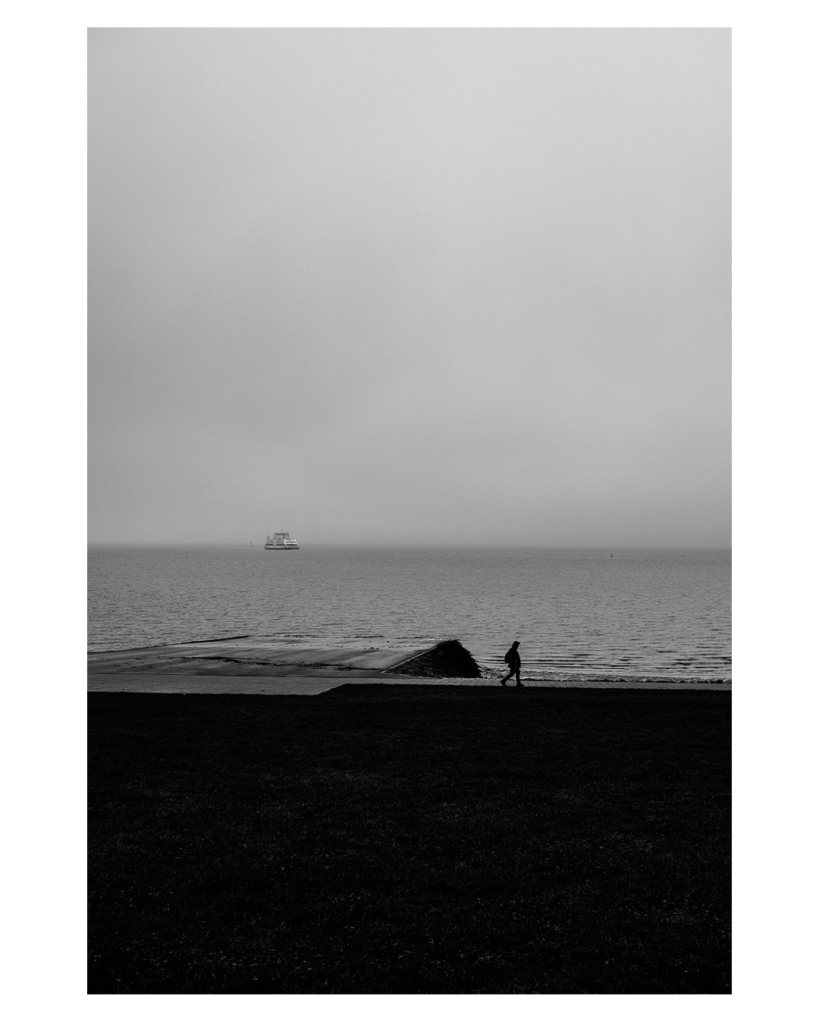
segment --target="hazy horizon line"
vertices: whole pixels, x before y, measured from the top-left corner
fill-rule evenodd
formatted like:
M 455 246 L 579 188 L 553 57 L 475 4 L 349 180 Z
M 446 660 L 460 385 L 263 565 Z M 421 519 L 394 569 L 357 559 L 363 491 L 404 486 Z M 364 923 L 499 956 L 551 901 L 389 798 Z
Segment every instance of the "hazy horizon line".
M 564 551 L 575 550 L 598 551 L 689 551 L 697 550 L 724 551 L 732 550 L 732 544 L 661 545 L 651 544 L 647 545 L 553 544 L 481 544 L 471 543 L 455 544 L 451 543 L 437 544 L 409 542 L 397 543 L 344 543 L 323 541 L 309 543 L 308 548 L 336 548 L 366 550 L 404 550 L 408 549 L 435 550 L 469 549 L 474 550 L 555 550 Z M 136 548 L 181 547 L 189 548 L 224 547 L 243 549 L 258 546 L 263 549 L 265 542 L 207 541 L 89 541 L 86 547 L 132 547 Z M 306 546 L 299 544 L 299 551 Z

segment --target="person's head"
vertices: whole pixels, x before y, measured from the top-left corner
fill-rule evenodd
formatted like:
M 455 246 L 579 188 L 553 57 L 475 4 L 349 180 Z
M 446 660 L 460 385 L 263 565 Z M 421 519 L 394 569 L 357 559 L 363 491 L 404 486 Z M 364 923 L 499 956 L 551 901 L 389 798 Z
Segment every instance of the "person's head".
M 514 641 L 512 646 L 516 649 L 519 645 L 519 641 L 515 640 L 517 641 Z

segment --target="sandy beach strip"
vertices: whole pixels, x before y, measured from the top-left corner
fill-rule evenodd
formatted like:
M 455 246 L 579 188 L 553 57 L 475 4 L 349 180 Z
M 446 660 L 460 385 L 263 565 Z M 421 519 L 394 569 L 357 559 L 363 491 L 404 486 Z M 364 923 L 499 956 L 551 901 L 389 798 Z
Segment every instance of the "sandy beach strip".
M 88 693 L 116 693 L 120 692 L 162 694 L 234 694 L 238 695 L 309 696 L 316 695 L 352 682 L 370 683 L 383 681 L 367 677 L 352 680 L 340 675 L 314 675 L 288 674 L 280 676 L 215 675 L 196 675 L 192 674 L 139 672 L 138 673 L 88 674 Z
M 345 685 L 370 685 L 427 687 L 431 686 L 500 688 L 498 679 L 434 678 L 418 678 L 398 675 L 310 674 L 288 674 L 279 676 L 215 675 L 140 672 L 136 673 L 89 674 L 87 692 L 125 692 L 183 694 L 246 694 L 269 695 L 317 695 Z M 549 681 L 537 680 L 526 681 L 523 688 L 654 690 L 706 690 L 714 692 L 731 692 L 731 682 L 713 684 L 699 681 L 683 682 L 678 681 L 605 679 L 589 680 L 578 679 Z

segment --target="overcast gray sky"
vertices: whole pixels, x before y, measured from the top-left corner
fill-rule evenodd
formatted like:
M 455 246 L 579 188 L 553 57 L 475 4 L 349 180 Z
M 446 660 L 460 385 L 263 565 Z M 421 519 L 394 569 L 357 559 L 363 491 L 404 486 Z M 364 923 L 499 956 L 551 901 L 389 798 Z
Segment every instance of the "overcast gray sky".
M 730 31 L 717 29 L 602 30 L 94 29 L 89 34 L 89 534 L 91 542 L 258 542 L 280 527 L 309 543 L 706 546 L 730 544 Z

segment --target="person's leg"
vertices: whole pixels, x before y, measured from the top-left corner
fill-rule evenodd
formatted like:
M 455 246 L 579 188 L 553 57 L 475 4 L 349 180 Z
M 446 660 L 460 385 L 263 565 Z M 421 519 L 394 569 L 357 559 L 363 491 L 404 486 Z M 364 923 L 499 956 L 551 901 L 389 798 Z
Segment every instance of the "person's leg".
M 520 669 L 519 667 L 515 670 L 516 682 L 516 686 L 522 686 L 525 684 L 522 684 L 520 676 Z

